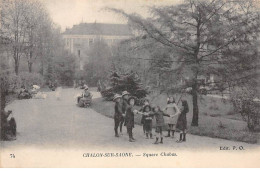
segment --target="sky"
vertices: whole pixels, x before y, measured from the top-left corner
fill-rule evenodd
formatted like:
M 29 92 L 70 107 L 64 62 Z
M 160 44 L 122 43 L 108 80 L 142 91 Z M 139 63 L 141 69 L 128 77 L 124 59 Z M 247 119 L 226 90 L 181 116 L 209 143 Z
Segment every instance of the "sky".
M 133 13 L 135 12 L 145 17 L 149 16 L 148 9 L 147 11 L 147 6 L 159 5 L 159 6 L 177 3 L 182 0 L 42 0 L 46 6 L 52 18 L 55 23 L 61 26 L 62 30 L 65 30 L 66 28 L 70 28 L 74 25 L 83 22 L 91 23 L 95 22 L 102 23 L 126 23 L 125 19 L 117 14 L 110 12 L 104 10 L 105 7 L 111 7 L 115 8 L 122 9 L 129 13 Z

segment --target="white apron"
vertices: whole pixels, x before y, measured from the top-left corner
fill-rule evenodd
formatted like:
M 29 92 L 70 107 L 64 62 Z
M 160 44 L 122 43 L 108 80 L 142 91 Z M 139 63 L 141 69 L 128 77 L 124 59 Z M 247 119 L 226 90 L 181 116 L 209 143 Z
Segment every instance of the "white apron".
M 169 103 L 171 104 L 167 104 L 166 109 L 166 111 L 165 112 L 171 116 L 169 117 L 164 117 L 165 121 L 165 124 L 175 124 L 177 123 L 178 115 L 180 114 L 180 110 L 179 109 L 175 103 Z

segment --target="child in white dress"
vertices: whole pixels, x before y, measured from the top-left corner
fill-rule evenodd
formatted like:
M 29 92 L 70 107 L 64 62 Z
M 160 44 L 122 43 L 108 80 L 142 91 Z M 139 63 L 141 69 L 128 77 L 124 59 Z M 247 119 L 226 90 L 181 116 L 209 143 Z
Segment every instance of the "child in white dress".
M 172 133 L 172 138 L 174 138 L 175 128 L 176 122 L 177 124 L 178 115 L 181 113 L 178 107 L 175 102 L 175 99 L 173 97 L 169 97 L 166 108 L 164 109 L 166 110 L 164 110 L 166 114 L 170 115 L 170 117 L 169 118 L 165 118 L 165 123 L 168 124 L 168 135 L 165 137 L 171 137 L 171 131 Z

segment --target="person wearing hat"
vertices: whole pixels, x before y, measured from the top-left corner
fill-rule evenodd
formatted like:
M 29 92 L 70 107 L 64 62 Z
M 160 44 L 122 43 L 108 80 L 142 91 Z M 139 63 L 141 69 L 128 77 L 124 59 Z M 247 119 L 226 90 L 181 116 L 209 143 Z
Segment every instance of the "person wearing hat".
M 118 132 L 118 128 L 123 119 L 122 105 L 121 100 L 122 97 L 118 94 L 116 94 L 113 99 L 113 100 L 115 103 L 115 107 L 114 122 L 115 126 L 114 124 L 115 137 L 119 137 Z
M 82 94 L 82 95 L 77 98 L 78 104 L 80 100 L 82 98 L 89 98 L 91 96 L 91 92 L 90 94 L 89 89 L 87 85 L 84 86 L 84 90 Z
M 126 109 L 127 109 L 129 105 L 128 100 L 130 93 L 126 92 L 128 91 L 123 91 L 122 94 L 122 100 L 123 98 L 122 107 L 122 111 L 125 116 L 126 114 Z M 120 132 L 122 135 L 122 127 L 125 121 L 124 117 L 120 123 Z
M 126 111 L 125 122 L 125 126 L 126 126 L 129 137 L 129 142 L 133 142 L 136 140 L 133 137 L 133 133 L 132 131 L 134 127 L 134 113 L 135 115 L 138 111 L 134 109 L 135 102 L 135 98 L 133 97 L 129 97 L 128 101 L 128 105 Z

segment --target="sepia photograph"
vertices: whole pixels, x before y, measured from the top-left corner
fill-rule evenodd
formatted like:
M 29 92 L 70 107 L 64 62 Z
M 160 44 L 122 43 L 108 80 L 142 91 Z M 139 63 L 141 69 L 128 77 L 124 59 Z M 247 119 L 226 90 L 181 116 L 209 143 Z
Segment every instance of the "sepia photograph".
M 0 131 L 0 168 L 224 168 L 260 168 L 260 162 L 260 0 L 48 0 L 0 0 L 0 112 L 1 116 Z

